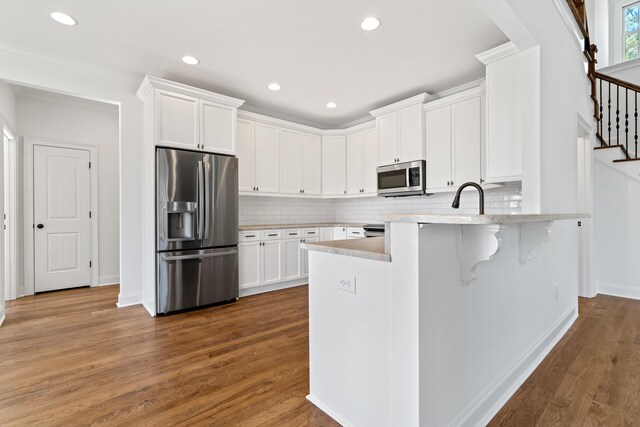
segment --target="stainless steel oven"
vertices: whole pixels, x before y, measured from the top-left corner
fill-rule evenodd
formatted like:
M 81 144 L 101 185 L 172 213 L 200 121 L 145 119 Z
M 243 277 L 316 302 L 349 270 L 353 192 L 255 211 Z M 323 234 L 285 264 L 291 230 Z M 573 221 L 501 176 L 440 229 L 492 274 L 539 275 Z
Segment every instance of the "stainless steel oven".
M 382 166 L 377 167 L 377 174 L 378 196 L 389 197 L 395 197 L 417 195 L 424 195 L 426 187 L 426 162 L 423 160 L 414 161 Z

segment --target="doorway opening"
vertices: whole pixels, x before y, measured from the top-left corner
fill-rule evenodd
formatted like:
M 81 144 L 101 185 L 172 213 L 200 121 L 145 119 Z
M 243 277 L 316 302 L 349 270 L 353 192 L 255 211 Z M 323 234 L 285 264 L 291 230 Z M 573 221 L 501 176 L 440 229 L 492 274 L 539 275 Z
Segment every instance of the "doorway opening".
M 18 226 L 17 203 L 17 150 L 15 133 L 11 130 L 7 124 L 3 124 L 3 200 L 2 221 L 3 219 L 4 245 L 3 249 L 4 265 L 3 280 L 5 285 L 3 298 L 6 300 L 12 300 L 17 298 L 16 289 L 18 269 L 17 250 L 17 230 Z
M 583 213 L 591 214 L 593 210 L 593 193 L 592 176 L 593 154 L 593 136 L 591 133 L 591 126 L 578 114 L 577 137 L 577 181 L 578 185 L 577 192 L 578 196 L 577 201 L 578 212 Z M 586 297 L 590 298 L 596 296 L 596 292 L 592 283 L 592 218 L 586 218 L 579 221 L 580 254 L 579 281 L 578 295 L 582 297 Z

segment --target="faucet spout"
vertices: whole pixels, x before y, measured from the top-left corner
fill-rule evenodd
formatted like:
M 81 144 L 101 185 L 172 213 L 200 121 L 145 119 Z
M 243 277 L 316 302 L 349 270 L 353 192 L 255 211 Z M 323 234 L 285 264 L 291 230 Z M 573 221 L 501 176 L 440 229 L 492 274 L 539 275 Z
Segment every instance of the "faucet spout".
M 484 215 L 484 192 L 481 186 L 474 182 L 466 182 L 459 187 L 457 191 L 452 204 L 452 208 L 458 209 L 460 205 L 460 198 L 462 190 L 469 186 L 473 187 L 477 189 L 479 194 L 479 215 Z

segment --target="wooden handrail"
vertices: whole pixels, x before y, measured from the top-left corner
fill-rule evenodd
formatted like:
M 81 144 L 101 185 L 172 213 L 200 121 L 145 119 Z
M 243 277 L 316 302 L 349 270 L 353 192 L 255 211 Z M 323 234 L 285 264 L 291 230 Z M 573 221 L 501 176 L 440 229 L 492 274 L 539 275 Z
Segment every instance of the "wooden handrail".
M 589 39 L 589 34 L 586 25 L 586 17 L 584 13 L 584 5 L 582 4 L 583 13 L 581 14 L 577 7 L 576 8 L 576 3 L 572 0 L 567 0 L 567 3 L 577 23 L 582 34 L 585 39 Z
M 627 89 L 635 91 L 640 93 L 640 86 L 608 75 L 597 71 L 595 73 L 595 77 L 600 79 L 611 83 Z

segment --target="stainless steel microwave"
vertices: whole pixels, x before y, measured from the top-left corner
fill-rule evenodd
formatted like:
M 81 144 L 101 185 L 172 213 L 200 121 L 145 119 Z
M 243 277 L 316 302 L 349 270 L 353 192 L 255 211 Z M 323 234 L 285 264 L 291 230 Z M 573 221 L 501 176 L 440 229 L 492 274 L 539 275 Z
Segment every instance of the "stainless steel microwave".
M 414 161 L 381 166 L 377 167 L 377 174 L 378 196 L 389 197 L 397 197 L 404 196 L 421 195 L 425 194 L 426 186 L 426 162 L 423 160 Z

